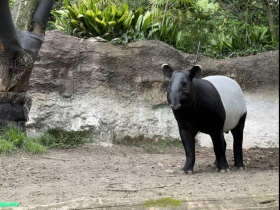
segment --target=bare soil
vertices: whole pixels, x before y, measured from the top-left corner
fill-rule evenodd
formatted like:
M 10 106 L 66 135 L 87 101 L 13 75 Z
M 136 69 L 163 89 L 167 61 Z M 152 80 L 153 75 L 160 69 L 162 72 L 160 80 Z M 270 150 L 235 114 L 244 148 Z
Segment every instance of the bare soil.
M 149 199 L 155 197 L 179 197 L 191 195 L 216 195 L 260 194 L 279 194 L 279 149 L 256 149 L 244 150 L 244 155 L 246 170 L 242 171 L 233 168 L 233 159 L 232 150 L 227 150 L 228 161 L 231 166 L 231 172 L 223 174 L 218 172 L 211 166 L 214 160 L 213 148 L 197 148 L 195 172 L 192 176 L 179 173 L 180 169 L 184 164 L 185 156 L 182 148 L 165 149 L 160 153 L 148 153 L 141 148 L 137 147 L 115 145 L 106 147 L 99 145 L 89 144 L 81 148 L 64 150 L 52 150 L 46 154 L 38 155 L 29 155 L 24 153 L 8 156 L 0 155 L 0 201 L 13 201 L 20 202 L 21 206 L 38 205 L 60 202 L 83 197 L 128 198 L 145 198 Z

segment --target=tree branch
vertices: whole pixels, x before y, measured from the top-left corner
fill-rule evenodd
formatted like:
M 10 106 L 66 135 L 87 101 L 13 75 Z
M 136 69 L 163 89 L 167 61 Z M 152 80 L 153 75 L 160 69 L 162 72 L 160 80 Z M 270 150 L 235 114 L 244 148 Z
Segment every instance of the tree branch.
M 168 8 L 169 4 L 169 0 L 167 0 L 165 7 L 164 14 L 162 22 L 162 27 L 165 23 L 166 15 Z
M 216 1 L 219 5 L 221 8 L 222 9 L 228 11 L 230 11 L 229 7 L 225 4 L 221 1 L 223 0 L 216 0 Z
M 269 27 L 272 38 L 273 38 L 277 35 L 276 34 L 274 29 L 273 18 L 270 6 L 268 0 L 263 0 L 264 9 L 266 10 L 268 18 L 269 23 Z

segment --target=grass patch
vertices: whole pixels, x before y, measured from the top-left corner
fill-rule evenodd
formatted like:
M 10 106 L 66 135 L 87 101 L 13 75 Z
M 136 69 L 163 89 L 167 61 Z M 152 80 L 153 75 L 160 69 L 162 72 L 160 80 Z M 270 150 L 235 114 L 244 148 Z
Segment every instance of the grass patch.
M 4 127 L 0 127 L 0 153 L 7 154 L 13 153 L 17 150 L 22 150 L 28 153 L 33 154 L 37 154 L 46 152 L 48 148 L 59 148 L 63 149 L 74 148 L 78 147 L 86 143 L 90 142 L 91 132 L 89 131 L 67 131 L 60 129 L 51 129 L 38 138 L 27 137 L 25 132 L 19 128 L 12 124 Z
M 143 204 L 145 207 L 171 207 L 169 206 L 173 207 L 177 207 L 180 206 L 180 205 L 183 201 L 170 198 L 161 198 L 159 199 L 155 199 L 157 200 L 152 199 L 147 201 Z
M 174 139 L 168 140 L 163 140 L 157 136 L 153 138 L 147 138 L 142 135 L 133 138 L 129 136 L 126 136 L 122 139 L 113 141 L 113 143 L 119 145 L 134 146 L 139 147 L 145 150 L 146 152 L 151 153 L 164 153 L 169 151 L 167 150 L 172 150 L 182 149 L 183 147 L 181 140 Z
M 27 139 L 25 143 L 25 151 L 29 152 L 27 153 L 36 154 L 44 153 L 48 150 L 41 144 L 40 139 L 32 138 L 29 139 Z
M 10 154 L 16 151 L 17 150 L 23 150 L 29 153 L 34 154 L 42 153 L 46 151 L 46 148 L 41 144 L 40 139 L 30 138 L 26 136 L 25 132 L 18 127 L 13 124 L 10 124 L 10 125 L 3 127 L 0 128 L 0 153 L 6 154 Z
M 86 143 L 90 142 L 91 132 L 89 131 L 67 131 L 60 129 L 51 129 L 45 133 L 41 138 L 41 143 L 46 146 L 52 148 L 63 148 L 61 149 L 75 148 L 80 146 Z
M 7 140 L 8 141 L 14 144 L 14 146 L 19 148 L 23 145 L 26 138 L 26 135 L 25 134 L 21 129 L 14 126 L 10 126 L 6 131 L 5 133 L 5 137 Z
M 7 154 L 8 154 L 12 153 L 15 149 L 13 143 L 3 139 L 0 139 L 0 153 Z

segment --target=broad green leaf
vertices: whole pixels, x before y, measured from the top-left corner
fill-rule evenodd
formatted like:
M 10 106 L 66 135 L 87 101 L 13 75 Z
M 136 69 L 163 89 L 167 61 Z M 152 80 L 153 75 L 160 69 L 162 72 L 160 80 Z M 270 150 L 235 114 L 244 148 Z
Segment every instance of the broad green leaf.
M 140 7 L 135 13 L 134 11 L 134 15 L 131 23 L 133 29 L 135 29 L 136 24 L 138 20 L 138 19 L 142 13 L 143 11 L 142 7 L 141 9 Z
M 102 32 L 98 29 L 99 28 L 90 22 L 91 25 L 95 30 L 98 34 L 98 35 L 102 35 Z
M 115 17 L 117 11 L 117 7 L 116 4 L 113 4 L 112 9 L 112 17 Z
M 182 31 L 179 31 L 176 38 L 176 46 L 180 45 L 179 44 L 182 40 L 181 41 L 182 35 Z
M 135 26 L 136 30 L 140 31 L 141 29 L 143 19 L 143 15 L 140 15 Z
M 68 0 L 63 0 L 66 8 L 70 6 Z
M 141 30 L 144 32 L 150 27 L 152 22 L 151 23 L 152 19 L 152 13 L 148 11 L 147 11 L 143 18 L 143 21 Z

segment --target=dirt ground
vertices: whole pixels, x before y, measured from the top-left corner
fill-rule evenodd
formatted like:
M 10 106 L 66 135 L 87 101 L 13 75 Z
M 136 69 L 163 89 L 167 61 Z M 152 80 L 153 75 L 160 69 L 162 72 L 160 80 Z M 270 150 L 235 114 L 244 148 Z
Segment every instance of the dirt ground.
M 191 195 L 216 195 L 260 194 L 279 194 L 279 149 L 256 149 L 244 150 L 244 155 L 246 170 L 242 171 L 233 168 L 233 159 L 232 150 L 227 150 L 228 161 L 231 167 L 231 173 L 220 174 L 211 165 L 214 160 L 214 154 L 212 148 L 201 148 L 197 147 L 195 173 L 191 175 L 181 174 L 179 169 L 183 166 L 185 159 L 183 148 L 169 149 L 159 153 L 148 153 L 138 147 L 114 145 L 105 147 L 100 145 L 89 144 L 81 148 L 64 150 L 52 150 L 46 154 L 38 155 L 28 155 L 23 153 L 10 156 L 0 155 L 0 201 L 13 201 L 20 202 L 21 206 L 38 205 L 61 202 L 82 197 L 127 198 L 145 198 L 149 199 L 155 197 L 179 197 Z

